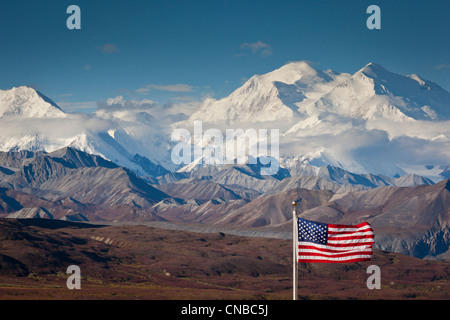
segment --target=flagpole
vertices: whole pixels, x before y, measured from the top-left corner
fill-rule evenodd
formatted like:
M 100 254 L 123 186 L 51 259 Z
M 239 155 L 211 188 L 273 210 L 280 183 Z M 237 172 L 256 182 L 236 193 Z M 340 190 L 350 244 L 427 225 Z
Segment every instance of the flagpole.
M 298 296 L 297 292 L 298 288 L 298 284 L 297 279 L 298 275 L 297 248 L 298 234 L 297 217 L 297 213 L 296 209 L 297 203 L 295 200 L 293 203 L 292 201 L 293 211 L 293 300 L 297 300 Z

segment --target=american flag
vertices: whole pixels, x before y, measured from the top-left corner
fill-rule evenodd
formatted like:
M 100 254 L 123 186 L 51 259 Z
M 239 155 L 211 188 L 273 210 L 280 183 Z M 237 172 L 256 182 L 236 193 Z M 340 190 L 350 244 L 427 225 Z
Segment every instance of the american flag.
M 311 221 L 302 218 L 298 218 L 298 242 L 297 244 L 298 262 L 344 263 L 370 260 L 372 256 L 372 246 L 374 242 L 374 233 L 372 228 L 369 223 L 365 222 L 355 225 L 345 225 L 329 224 Z

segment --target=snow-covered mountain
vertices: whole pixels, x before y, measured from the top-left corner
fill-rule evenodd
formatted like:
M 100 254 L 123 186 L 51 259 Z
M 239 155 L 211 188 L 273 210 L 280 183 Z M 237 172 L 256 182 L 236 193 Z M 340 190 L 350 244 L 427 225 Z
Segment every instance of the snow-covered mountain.
M 393 73 L 372 62 L 353 74 L 317 69 L 305 61 L 289 63 L 269 73 L 254 76 L 228 96 L 221 99 L 206 99 L 189 118 L 179 113 L 166 114 L 164 107 L 156 110 L 151 99 L 130 103 L 121 97 L 109 100 L 93 114 L 80 114 L 66 113 L 48 98 L 31 88 L 21 87 L 0 91 L 0 150 L 43 150 L 50 152 L 68 146 L 90 153 L 100 155 L 141 175 L 160 175 L 170 171 L 189 172 L 216 163 L 216 159 L 209 159 L 213 152 L 181 165 L 175 164 L 170 156 L 176 142 L 171 140 L 171 135 L 176 128 L 184 128 L 192 133 L 194 121 L 202 121 L 204 131 L 211 127 L 224 131 L 229 128 L 252 129 L 279 129 L 279 163 L 291 172 L 306 172 L 302 168 L 313 166 L 308 172 L 318 172 L 319 167 L 329 165 L 359 174 L 381 174 L 392 178 L 410 174 L 422 175 L 436 182 L 445 177 L 450 161 L 450 94 L 436 84 L 417 75 L 401 75 Z M 204 149 L 211 141 L 203 136 L 199 143 Z M 272 155 L 259 153 L 253 157 Z M 234 144 L 227 140 L 225 146 Z
M 191 121 L 197 120 L 216 123 L 226 122 L 227 124 L 240 123 L 252 123 L 282 120 L 290 123 L 298 117 L 303 121 L 311 117 L 315 119 L 320 118 L 325 114 L 335 114 L 352 118 L 373 119 L 386 119 L 398 121 L 419 120 L 450 120 L 449 98 L 450 94 L 433 82 L 422 79 L 416 74 L 405 76 L 393 73 L 374 63 L 370 63 L 352 75 L 345 73 L 340 73 L 329 70 L 324 71 L 316 69 L 305 61 L 289 63 L 276 70 L 263 75 L 255 75 L 229 96 L 219 100 L 211 99 L 206 100 L 200 109 L 191 116 Z
M 66 113 L 47 97 L 31 88 L 23 86 L 13 88 L 9 90 L 0 91 L 0 151 L 19 151 L 23 150 L 51 152 L 69 146 L 93 154 L 99 155 L 120 165 L 129 168 L 141 176 L 165 174 L 167 170 L 159 164 L 159 160 L 168 158 L 169 153 L 163 139 L 157 134 L 153 135 L 147 133 L 156 131 L 148 119 L 140 115 L 136 121 L 129 121 L 120 117 L 104 117 L 94 114 L 74 114 Z M 144 144 L 155 141 L 152 139 L 159 139 L 158 143 L 154 143 L 150 146 Z M 164 151 L 167 155 L 164 158 Z
M 22 86 L 18 87 L 15 87 L 9 90 L 0 90 L 0 118 L 17 116 L 31 118 L 61 118 L 65 117 L 65 113 L 50 99 L 39 92 L 27 86 Z
M 239 123 L 252 123 L 282 120 L 291 123 L 294 117 L 302 113 L 297 104 L 303 101 L 313 101 L 347 79 L 349 75 L 336 73 L 332 71 L 320 71 L 315 69 L 306 62 L 295 62 L 286 65 L 276 70 L 266 74 L 253 76 L 240 87 L 227 97 L 219 100 L 211 99 L 206 100 L 200 109 L 190 117 L 190 121 L 199 120 L 207 122 L 232 124 Z
M 317 166 L 330 165 L 358 173 L 369 173 L 382 174 L 392 177 L 400 176 L 408 173 L 425 174 L 436 181 L 441 180 L 440 172 L 424 169 L 431 166 L 444 168 L 450 161 L 450 94 L 436 84 L 417 75 L 401 75 L 393 73 L 374 63 L 370 63 L 352 75 L 329 70 L 321 71 L 303 61 L 289 63 L 274 71 L 263 75 L 256 75 L 227 97 L 219 100 L 207 99 L 198 111 L 181 125 L 188 126 L 196 120 L 219 128 L 223 125 L 245 128 L 280 128 L 280 163 L 292 163 L 282 158 L 292 159 Z
M 392 73 L 377 64 L 371 63 L 337 85 L 314 101 L 299 103 L 299 107 L 307 117 L 320 115 L 326 113 L 332 113 L 351 117 L 371 120 L 378 119 L 387 119 L 397 121 L 424 120 L 450 120 L 450 112 L 448 105 L 450 94 L 432 82 L 424 80 L 417 75 L 404 76 Z

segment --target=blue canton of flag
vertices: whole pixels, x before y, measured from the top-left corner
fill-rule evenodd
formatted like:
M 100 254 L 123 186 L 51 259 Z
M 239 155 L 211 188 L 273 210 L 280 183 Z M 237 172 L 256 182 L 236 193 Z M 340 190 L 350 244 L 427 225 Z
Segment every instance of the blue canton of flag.
M 299 241 L 313 242 L 313 243 L 326 245 L 327 243 L 328 225 L 325 223 L 316 222 L 303 219 L 299 219 L 298 228 Z

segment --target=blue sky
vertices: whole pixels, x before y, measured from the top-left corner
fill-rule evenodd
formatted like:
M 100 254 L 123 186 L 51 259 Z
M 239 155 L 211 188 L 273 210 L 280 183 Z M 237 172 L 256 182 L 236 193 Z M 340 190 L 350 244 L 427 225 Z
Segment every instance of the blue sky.
M 200 99 L 205 96 L 220 98 L 228 95 L 252 75 L 267 73 L 290 61 L 309 60 L 318 68 L 353 73 L 371 62 L 379 63 L 392 72 L 403 74 L 416 73 L 450 91 L 450 2 L 445 0 L 414 1 L 342 0 L 289 1 L 285 0 L 197 0 L 191 1 L 113 0 L 48 0 L 42 1 L 2 0 L 0 4 L 0 90 L 20 85 L 33 86 L 57 102 L 61 102 L 71 111 L 91 111 L 97 102 L 121 95 L 126 99 L 151 99 L 160 105 L 173 100 Z M 370 30 L 366 27 L 367 7 L 376 3 L 381 9 L 381 30 Z M 72 4 L 78 5 L 81 10 L 81 30 L 67 30 L 67 7 Z

